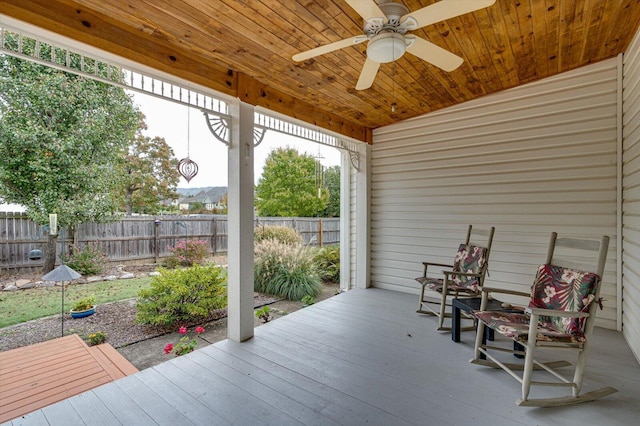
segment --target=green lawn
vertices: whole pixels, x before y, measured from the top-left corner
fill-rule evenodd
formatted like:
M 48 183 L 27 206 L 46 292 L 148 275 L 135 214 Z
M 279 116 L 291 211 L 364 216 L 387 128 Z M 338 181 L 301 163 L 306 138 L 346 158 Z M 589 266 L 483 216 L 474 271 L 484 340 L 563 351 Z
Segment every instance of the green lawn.
M 61 313 L 61 298 L 62 290 L 60 286 L 43 288 L 22 290 L 10 292 L 5 291 L 0 294 L 0 328 L 19 323 Z M 104 281 L 86 284 L 75 284 L 65 287 L 65 311 L 69 310 L 72 304 L 79 299 L 95 295 L 97 304 L 127 299 L 135 297 L 140 290 L 149 287 L 152 279 L 151 277 Z

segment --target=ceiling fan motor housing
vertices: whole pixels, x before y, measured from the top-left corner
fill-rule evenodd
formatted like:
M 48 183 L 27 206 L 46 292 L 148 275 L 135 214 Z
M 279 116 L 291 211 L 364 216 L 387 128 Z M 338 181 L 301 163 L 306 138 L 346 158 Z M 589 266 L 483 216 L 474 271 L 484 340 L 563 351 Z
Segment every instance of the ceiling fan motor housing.
M 380 34 L 379 34 L 369 41 L 367 49 L 367 57 L 372 60 L 378 63 L 387 63 L 395 61 L 405 53 L 406 49 L 406 45 L 404 36 L 400 34 L 392 32 L 385 32 Z
M 363 30 L 366 35 L 371 39 L 382 32 L 392 32 L 400 34 L 404 34 L 418 24 L 413 18 L 409 17 L 401 22 L 401 18 L 409 13 L 408 8 L 402 4 L 391 1 L 379 1 L 378 6 L 385 16 L 370 18 L 364 22 Z

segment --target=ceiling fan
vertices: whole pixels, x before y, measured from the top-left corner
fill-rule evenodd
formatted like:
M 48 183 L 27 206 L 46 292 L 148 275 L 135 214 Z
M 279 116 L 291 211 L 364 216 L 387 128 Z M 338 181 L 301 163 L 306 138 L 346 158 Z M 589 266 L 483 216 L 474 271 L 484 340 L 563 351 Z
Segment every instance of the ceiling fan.
M 389 0 L 345 0 L 364 20 L 363 35 L 355 36 L 299 53 L 293 56 L 293 60 L 300 62 L 327 53 L 361 43 L 368 40 L 367 57 L 356 86 L 356 90 L 366 90 L 372 85 L 381 63 L 387 63 L 398 60 L 406 51 L 446 71 L 452 71 L 462 64 L 462 58 L 422 38 L 406 33 L 425 26 L 490 6 L 495 3 L 495 0 L 442 0 L 411 13 L 405 5 Z

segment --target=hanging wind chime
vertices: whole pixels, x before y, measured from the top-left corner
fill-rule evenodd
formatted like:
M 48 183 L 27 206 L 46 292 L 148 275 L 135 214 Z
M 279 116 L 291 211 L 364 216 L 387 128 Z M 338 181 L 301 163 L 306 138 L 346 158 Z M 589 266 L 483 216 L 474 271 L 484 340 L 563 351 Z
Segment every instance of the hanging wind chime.
M 187 157 L 180 160 L 178 164 L 178 170 L 181 176 L 189 183 L 191 179 L 197 175 L 198 171 L 198 166 L 195 162 L 190 159 L 190 107 L 188 107 L 188 117 L 187 140 Z

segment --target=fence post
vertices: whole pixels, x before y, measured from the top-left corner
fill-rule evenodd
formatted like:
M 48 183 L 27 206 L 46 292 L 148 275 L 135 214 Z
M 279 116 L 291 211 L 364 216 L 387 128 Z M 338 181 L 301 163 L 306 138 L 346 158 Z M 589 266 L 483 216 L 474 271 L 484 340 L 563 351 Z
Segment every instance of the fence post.
M 155 219 L 153 223 L 154 223 L 154 243 L 155 259 L 155 263 L 158 264 L 159 262 L 159 227 L 161 223 L 160 219 Z
M 319 247 L 322 247 L 323 245 L 323 225 L 322 218 L 320 218 L 318 222 L 318 243 Z
M 216 218 L 214 217 L 212 218 L 213 226 L 212 239 L 212 243 L 213 255 L 215 256 L 217 252 L 217 227 Z

